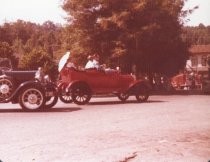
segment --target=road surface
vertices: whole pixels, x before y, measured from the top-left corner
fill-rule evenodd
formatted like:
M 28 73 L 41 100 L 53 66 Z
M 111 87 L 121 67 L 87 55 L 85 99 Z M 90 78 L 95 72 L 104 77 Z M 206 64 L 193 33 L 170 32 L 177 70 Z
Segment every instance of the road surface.
M 0 160 L 3 162 L 129 162 L 208 162 L 210 159 L 210 96 L 200 95 L 192 95 L 188 96 L 184 95 L 175 95 L 171 96 L 150 96 L 148 103 L 138 103 L 131 97 L 127 103 L 121 103 L 116 97 L 98 98 L 92 98 L 90 104 L 82 106 L 78 106 L 74 104 L 64 104 L 60 102 L 52 109 L 47 112 L 38 112 L 32 113 L 26 112 L 22 112 L 18 104 L 0 104 Z

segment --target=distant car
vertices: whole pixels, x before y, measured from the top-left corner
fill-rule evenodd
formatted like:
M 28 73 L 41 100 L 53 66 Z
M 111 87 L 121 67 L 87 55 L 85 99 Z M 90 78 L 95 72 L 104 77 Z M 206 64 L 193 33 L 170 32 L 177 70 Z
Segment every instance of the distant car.
M 48 109 L 55 105 L 58 99 L 57 94 L 56 96 L 57 90 L 57 88 L 55 84 L 50 81 L 47 77 L 45 78 L 40 78 L 37 71 L 15 71 L 11 69 L 7 68 L 2 68 L 0 78 L 0 102 L 3 103 L 11 102 L 14 103 L 19 103 L 23 109 L 23 110 L 30 111 L 35 111 L 39 110 Z M 36 74 L 38 77 L 34 78 Z
M 82 71 L 71 68 L 64 67 L 60 72 L 60 82 L 59 80 L 58 88 L 62 95 L 67 97 L 69 96 L 68 100 L 72 99 L 74 103 L 81 105 L 87 104 L 93 95 L 105 94 L 109 94 L 111 93 L 117 95 L 121 101 L 126 101 L 130 95 L 135 95 L 138 102 L 144 102 L 148 100 L 149 95 L 151 87 L 147 81 L 143 80 L 136 80 L 134 76 L 130 75 L 123 75 L 117 71 L 113 71 L 107 72 L 103 70 L 91 69 Z
M 181 73 L 183 74 L 179 74 L 171 78 L 171 83 L 173 88 L 177 90 L 182 89 L 201 89 L 202 85 L 201 75 L 197 74 L 187 74 Z

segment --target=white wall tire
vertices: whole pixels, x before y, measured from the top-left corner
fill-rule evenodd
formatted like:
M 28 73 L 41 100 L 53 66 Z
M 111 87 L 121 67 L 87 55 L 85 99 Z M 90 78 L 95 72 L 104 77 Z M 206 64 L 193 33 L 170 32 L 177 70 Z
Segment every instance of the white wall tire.
M 0 81 L 0 101 L 2 101 L 10 97 L 12 94 L 14 90 L 14 84 L 12 80 L 8 78 L 1 78 Z
M 20 106 L 24 109 L 22 110 L 29 111 L 38 111 L 42 110 L 44 106 L 46 101 L 44 93 L 41 88 L 33 87 L 26 87 L 28 88 L 24 88 L 21 92 L 19 98 L 19 102 Z
M 49 97 L 46 101 L 44 109 L 47 110 L 51 109 L 54 105 L 55 106 L 58 100 L 58 96 L 56 94 L 55 96 Z

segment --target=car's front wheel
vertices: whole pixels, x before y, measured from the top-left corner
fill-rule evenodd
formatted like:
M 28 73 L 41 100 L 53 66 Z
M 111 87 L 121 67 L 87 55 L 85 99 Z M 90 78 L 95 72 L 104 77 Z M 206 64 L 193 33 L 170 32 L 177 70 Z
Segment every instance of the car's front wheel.
M 23 89 L 20 94 L 19 98 L 19 102 L 20 106 L 24 109 L 22 110 L 29 111 L 38 111 L 42 110 L 42 109 L 44 106 L 46 101 L 44 93 L 42 89 L 37 87 L 27 87 Z
M 91 97 L 91 93 L 90 88 L 86 85 L 80 84 L 82 85 L 78 84 L 74 86 L 73 86 L 71 90 L 72 93 L 71 94 L 73 102 L 79 105 L 83 105 L 88 103 L 90 101 Z
M 124 102 L 129 98 L 129 94 L 125 93 L 120 93 L 117 95 L 120 100 Z

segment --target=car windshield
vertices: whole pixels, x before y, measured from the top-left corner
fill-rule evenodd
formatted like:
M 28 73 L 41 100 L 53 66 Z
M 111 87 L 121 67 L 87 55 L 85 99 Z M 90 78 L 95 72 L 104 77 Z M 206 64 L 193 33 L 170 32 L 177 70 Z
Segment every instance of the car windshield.
M 10 59 L 4 58 L 0 58 L 0 68 L 5 68 L 12 69 L 12 65 Z

